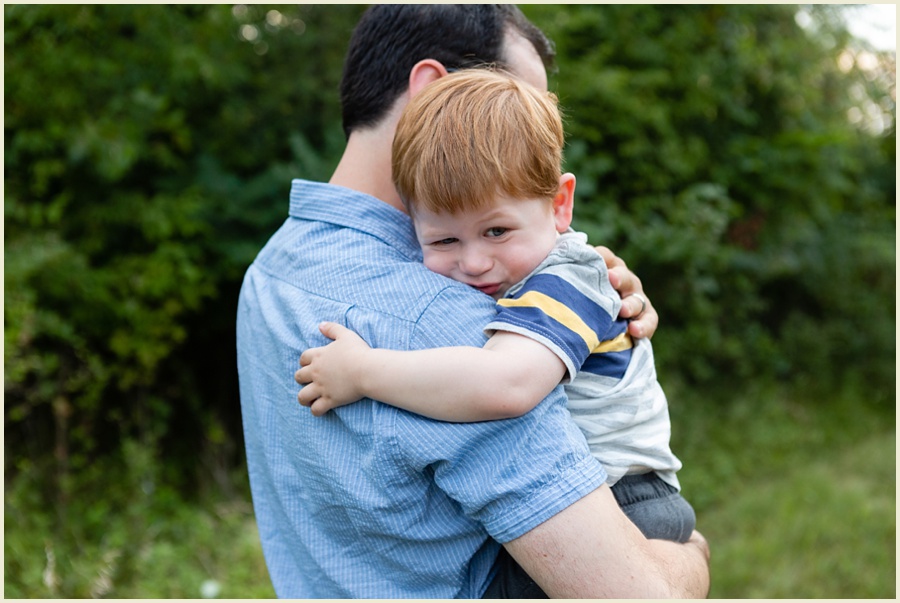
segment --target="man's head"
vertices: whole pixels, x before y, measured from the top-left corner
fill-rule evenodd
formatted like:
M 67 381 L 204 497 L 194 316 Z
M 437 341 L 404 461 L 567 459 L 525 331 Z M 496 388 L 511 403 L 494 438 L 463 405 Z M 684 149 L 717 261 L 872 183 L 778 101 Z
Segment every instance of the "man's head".
M 407 105 L 397 127 L 393 148 L 393 173 L 395 186 L 413 219 L 427 268 L 469 285 L 497 299 L 531 272 L 552 249 L 558 233 L 566 230 L 571 222 L 575 178 L 560 171 L 564 137 L 562 123 L 555 96 L 508 75 L 484 69 L 471 69 L 445 76 L 423 88 Z
M 373 5 L 365 13 L 356 27 L 345 59 L 341 90 L 344 132 L 348 136 L 355 129 L 374 126 L 386 115 L 398 97 L 408 89 L 410 71 L 420 60 L 431 59 L 438 61 L 447 69 L 454 70 L 490 64 L 517 72 L 533 72 L 538 66 L 521 59 L 524 53 L 535 53 L 545 69 L 552 68 L 554 53 L 553 46 L 540 30 L 528 21 L 515 5 Z M 518 73 L 526 78 L 528 73 Z

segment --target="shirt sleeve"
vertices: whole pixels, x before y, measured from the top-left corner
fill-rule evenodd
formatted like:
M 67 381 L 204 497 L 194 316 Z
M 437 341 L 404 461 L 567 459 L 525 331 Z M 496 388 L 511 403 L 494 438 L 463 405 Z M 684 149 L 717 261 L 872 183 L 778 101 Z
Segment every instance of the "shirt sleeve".
M 519 537 L 605 483 L 606 474 L 601 464 L 591 456 L 584 436 L 571 419 L 566 407 L 566 397 L 560 386 L 530 412 L 514 419 L 473 423 L 445 423 L 397 410 L 395 433 L 403 442 L 402 450 L 407 462 L 433 470 L 435 484 L 460 505 L 466 515 L 482 524 L 492 537 L 502 543 Z M 410 345 L 411 349 L 484 343 L 481 327 L 492 318 L 491 301 L 472 296 L 470 291 L 454 286 L 433 301 L 422 316 Z M 478 323 L 475 331 L 462 332 Z
M 497 316 L 484 329 L 489 334 L 498 331 L 509 331 L 529 337 L 545 345 L 563 361 L 567 369 L 567 377 L 564 382 L 571 381 L 591 354 L 599 350 L 612 330 L 614 319 L 610 312 L 611 304 L 602 298 L 600 282 L 606 277 L 596 265 L 579 262 L 570 262 L 553 266 L 530 277 L 512 296 L 497 301 Z

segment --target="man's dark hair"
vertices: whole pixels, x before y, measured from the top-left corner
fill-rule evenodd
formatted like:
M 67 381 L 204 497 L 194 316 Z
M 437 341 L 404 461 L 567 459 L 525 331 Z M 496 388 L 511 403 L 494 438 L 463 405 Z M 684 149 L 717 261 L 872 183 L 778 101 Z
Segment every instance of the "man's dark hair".
M 552 69 L 555 52 L 553 46 L 540 29 L 531 23 L 515 5 L 401 5 L 373 5 L 362 16 L 353 33 L 345 61 L 341 85 L 342 118 L 345 135 L 358 128 L 372 126 L 382 119 L 399 95 L 407 89 L 409 73 L 416 63 L 427 58 L 437 60 L 450 70 L 489 64 L 505 67 L 501 53 L 506 29 L 512 29 L 531 42 L 547 69 Z

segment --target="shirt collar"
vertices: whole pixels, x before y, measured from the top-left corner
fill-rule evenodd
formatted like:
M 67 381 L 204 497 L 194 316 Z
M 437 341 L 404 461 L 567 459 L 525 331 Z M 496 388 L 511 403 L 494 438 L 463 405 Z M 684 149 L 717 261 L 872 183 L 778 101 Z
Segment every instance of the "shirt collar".
M 421 261 L 421 251 L 411 220 L 409 216 L 377 198 L 345 187 L 300 179 L 294 179 L 291 185 L 289 215 L 295 218 L 329 223 L 342 227 L 358 230 L 376 237 L 416 261 Z

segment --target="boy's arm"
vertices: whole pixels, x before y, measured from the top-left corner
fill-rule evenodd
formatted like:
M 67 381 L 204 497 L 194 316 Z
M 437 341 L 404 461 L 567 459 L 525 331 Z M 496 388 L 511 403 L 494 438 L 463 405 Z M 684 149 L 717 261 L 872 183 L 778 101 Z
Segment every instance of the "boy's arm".
M 470 422 L 515 417 L 530 411 L 559 384 L 566 372 L 564 362 L 546 346 L 525 336 L 507 332 L 496 332 L 483 347 L 450 347 L 411 351 L 372 349 L 354 332 L 338 324 L 325 322 L 320 326 L 321 333 L 336 341 L 326 346 L 305 351 L 300 358 L 301 368 L 295 374 L 296 382 L 305 385 L 298 395 L 299 402 L 318 416 L 333 408 L 367 397 L 425 416 L 443 421 Z

